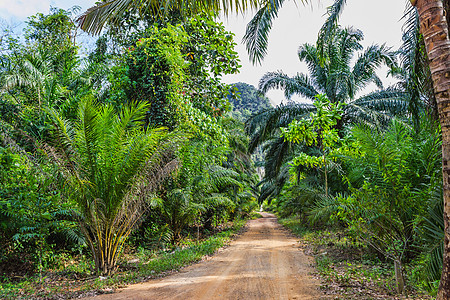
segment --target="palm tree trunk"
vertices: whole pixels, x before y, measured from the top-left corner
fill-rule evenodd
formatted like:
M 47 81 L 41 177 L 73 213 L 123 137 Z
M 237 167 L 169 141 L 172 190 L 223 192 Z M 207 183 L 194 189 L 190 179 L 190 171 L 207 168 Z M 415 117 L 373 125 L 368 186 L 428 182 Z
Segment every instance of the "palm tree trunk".
M 402 269 L 402 264 L 400 259 L 395 259 L 394 262 L 395 275 L 396 279 L 397 291 L 398 294 L 403 294 L 405 284 Z
M 325 195 L 328 199 L 328 181 L 327 174 L 328 176 L 327 172 L 328 174 L 326 157 L 325 153 L 323 154 L 324 166 L 324 172 L 325 188 Z
M 444 13 L 443 0 L 411 0 L 411 3 L 417 7 L 420 21 L 420 29 L 424 39 L 429 60 L 429 64 L 433 82 L 434 91 L 437 103 L 440 122 L 442 130 L 442 157 L 443 179 L 444 217 L 445 232 L 444 245 L 443 269 L 437 297 L 438 300 L 450 299 L 450 229 L 449 225 L 450 213 L 450 42 L 448 24 Z

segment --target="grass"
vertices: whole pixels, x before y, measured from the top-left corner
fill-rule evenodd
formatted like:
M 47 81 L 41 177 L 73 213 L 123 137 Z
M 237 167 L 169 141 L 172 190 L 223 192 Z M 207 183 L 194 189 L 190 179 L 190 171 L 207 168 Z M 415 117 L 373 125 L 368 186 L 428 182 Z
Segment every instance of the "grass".
M 262 218 L 262 216 L 259 212 L 255 211 L 252 211 L 249 216 L 249 219 L 253 219 L 253 220 L 255 219 Z
M 117 288 L 121 288 L 131 284 L 146 281 L 153 278 L 160 277 L 178 270 L 183 267 L 199 261 L 210 255 L 214 254 L 218 249 L 227 245 L 238 232 L 242 230 L 246 222 L 245 220 L 236 221 L 230 226 L 211 236 L 199 242 L 195 241 L 185 240 L 182 246 L 170 252 L 162 251 L 157 252 L 140 249 L 135 253 L 125 255 L 128 261 L 123 261 L 120 265 L 118 271 L 111 277 L 93 276 L 89 270 L 93 266 L 87 257 L 78 257 L 75 262 L 60 270 L 46 272 L 41 280 L 36 277 L 26 277 L 19 280 L 5 280 L 0 283 L 0 299 L 64 299 L 82 296 L 90 296 L 103 293 L 111 293 Z
M 343 230 L 313 229 L 306 227 L 304 223 L 295 217 L 279 219 L 280 223 L 301 238 L 306 254 L 312 255 L 315 259 L 317 274 L 321 280 L 321 289 L 328 299 L 429 299 L 433 299 L 411 281 L 407 283 L 406 295 L 396 295 L 396 289 L 393 265 L 388 261 L 381 261 L 376 252 L 370 249 L 363 243 L 349 236 Z

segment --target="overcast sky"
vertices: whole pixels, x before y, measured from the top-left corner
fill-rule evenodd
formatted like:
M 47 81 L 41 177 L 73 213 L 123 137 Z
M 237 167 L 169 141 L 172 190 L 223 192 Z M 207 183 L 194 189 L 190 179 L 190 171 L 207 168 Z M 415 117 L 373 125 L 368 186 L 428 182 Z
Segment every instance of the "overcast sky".
M 257 86 L 260 79 L 265 72 L 281 70 L 290 75 L 300 72 L 306 72 L 306 66 L 298 61 L 297 50 L 302 43 L 312 43 L 316 41 L 318 31 L 325 19 L 326 8 L 334 1 L 330 0 L 319 0 L 305 6 L 300 1 L 296 4 L 292 1 L 287 1 L 274 22 L 269 39 L 269 45 L 268 54 L 261 66 L 255 66 L 250 63 L 245 48 L 241 43 L 245 30 L 246 25 L 251 18 L 252 14 L 233 16 L 222 20 L 226 28 L 236 34 L 235 40 L 238 44 L 237 49 L 243 66 L 240 74 L 227 76 L 223 80 L 228 83 L 244 82 Z M 363 31 L 365 38 L 363 42 L 364 46 L 383 43 L 396 49 L 401 45 L 401 28 L 404 22 L 402 18 L 406 4 L 406 0 L 379 0 L 375 1 L 353 0 L 348 0 L 339 24 L 345 26 L 352 26 Z M 17 23 L 25 21 L 27 17 L 38 12 L 48 13 L 50 6 L 68 9 L 75 5 L 81 6 L 82 12 L 94 4 L 96 0 L 80 0 L 76 1 L 64 0 L 0 0 L 0 17 L 10 23 Z M 268 95 L 273 104 L 279 104 L 284 98 L 282 92 L 270 91 Z M 385 79 L 385 85 L 393 82 Z M 381 74 L 382 80 L 386 77 Z

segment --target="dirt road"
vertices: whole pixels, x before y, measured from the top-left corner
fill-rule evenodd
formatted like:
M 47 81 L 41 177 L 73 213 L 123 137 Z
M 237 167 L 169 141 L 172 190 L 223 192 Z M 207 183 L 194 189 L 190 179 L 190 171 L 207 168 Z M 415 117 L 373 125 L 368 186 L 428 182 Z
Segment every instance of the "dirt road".
M 248 230 L 227 248 L 217 254 L 211 259 L 201 263 L 190 266 L 177 273 L 167 277 L 131 286 L 113 294 L 104 295 L 93 298 L 97 300 L 110 299 L 196 299 L 302 299 L 319 299 L 318 282 L 310 277 L 312 259 L 304 255 L 299 248 L 296 240 L 288 235 L 286 231 L 278 224 L 274 215 L 263 213 L 263 218 L 249 221 Z

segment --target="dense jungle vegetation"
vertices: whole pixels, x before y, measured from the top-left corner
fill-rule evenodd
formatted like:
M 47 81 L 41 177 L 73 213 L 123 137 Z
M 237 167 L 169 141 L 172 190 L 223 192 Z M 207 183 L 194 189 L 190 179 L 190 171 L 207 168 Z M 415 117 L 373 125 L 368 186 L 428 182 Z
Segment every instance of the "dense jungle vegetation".
M 162 20 L 149 11 L 139 17 L 131 11 L 107 25 L 97 39 L 94 49 L 86 49 L 77 39 L 76 9 L 68 10 L 53 8 L 48 15 L 39 13 L 29 18 L 22 36 L 4 29 L 0 41 L 0 281 L 2 298 L 52 298 L 77 296 L 93 290 L 140 281 L 200 259 L 223 245 L 261 205 L 277 213 L 284 224 L 299 233 L 321 238 L 334 236 L 333 244 L 348 252 L 359 252 L 353 263 L 384 267 L 388 275 L 382 283 L 391 294 L 437 293 L 443 265 L 444 233 L 442 170 L 442 137 L 423 37 L 420 33 L 417 10 L 411 7 L 406 14 L 402 48 L 392 49 L 385 45 L 362 46 L 363 34 L 359 29 L 341 27 L 336 20 L 337 10 L 332 8 L 316 43 L 299 45 L 298 56 L 308 67 L 308 72 L 290 76 L 281 71 L 269 72 L 261 78 L 258 91 L 246 83 L 223 84 L 221 76 L 238 73 L 240 67 L 233 37 L 212 15 L 204 13 L 187 16 L 174 9 Z M 329 280 L 331 266 L 344 260 L 318 255 L 316 259 L 320 273 L 328 280 L 349 282 L 358 271 L 351 268 Z M 282 89 L 287 97 L 297 94 L 309 101 L 304 103 L 292 102 L 273 107 L 263 94 L 271 89 Z M 385 88 L 377 73 L 383 65 L 398 82 Z M 257 166 L 265 169 L 260 178 Z

